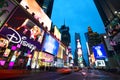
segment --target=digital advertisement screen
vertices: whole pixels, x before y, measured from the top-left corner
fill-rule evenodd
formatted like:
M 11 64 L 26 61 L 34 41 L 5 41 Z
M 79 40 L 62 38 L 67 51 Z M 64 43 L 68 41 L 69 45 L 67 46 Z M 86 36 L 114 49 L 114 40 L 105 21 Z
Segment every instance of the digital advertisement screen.
M 31 52 L 37 48 L 39 50 L 41 49 L 41 45 L 44 34 L 44 30 L 39 26 L 36 25 L 33 20 L 30 19 L 32 19 L 28 13 L 27 13 L 22 9 L 19 7 L 17 7 L 15 11 L 14 12 L 14 13 L 5 24 L 7 24 L 3 26 L 0 32 L 1 35 L 6 37 L 9 41 L 17 45 L 19 44 L 20 45 L 16 47 L 16 48 L 20 48 L 21 46 L 21 45 L 27 47 Z M 14 46 L 12 49 L 15 50 L 15 48 Z M 14 34 L 14 37 L 11 36 Z
M 32 22 L 30 19 L 26 19 L 22 25 L 23 25 L 17 28 L 18 31 L 20 32 L 22 32 L 26 34 L 26 36 L 30 37 L 30 39 L 33 39 L 34 41 L 37 41 L 41 43 L 42 42 L 43 36 L 44 35 L 44 30 L 36 25 L 35 25 L 35 23 Z M 25 28 L 24 31 L 20 31 L 23 30 L 23 28 Z M 28 33 L 29 32 L 29 34 Z M 29 36 L 28 35 L 29 35 Z
M 0 37 L 0 47 L 4 48 L 8 47 L 8 43 L 9 43 L 7 39 Z
M 55 35 L 57 39 L 61 40 L 61 34 L 58 28 L 55 26 L 54 29 L 54 35 Z
M 106 58 L 107 56 L 106 57 L 106 52 L 103 44 L 101 44 L 97 46 L 93 46 L 92 50 L 93 50 L 94 55 L 95 59 L 102 58 Z
M 44 62 L 52 62 L 54 60 L 54 56 L 50 54 L 43 52 L 42 53 L 41 57 Z
M 6 49 L 3 55 L 4 57 L 8 57 L 11 51 L 10 49 L 6 48 Z
M 9 0 L 0 0 L 0 28 L 7 19 L 15 7 L 15 5 Z
M 59 45 L 59 49 L 58 52 L 57 57 L 63 59 L 63 50 L 65 50 L 65 48 L 61 45 Z
M 27 11 L 31 14 L 34 14 L 34 18 L 36 19 L 41 23 L 43 23 L 43 27 L 47 27 L 48 31 L 50 31 L 51 27 L 51 21 L 47 15 L 45 13 L 40 6 L 41 5 L 37 5 L 39 4 L 35 1 L 37 0 L 21 0 L 20 4 L 26 9 L 27 7 Z
M 57 55 L 59 47 L 59 42 L 49 34 L 46 34 L 45 38 L 42 49 L 44 51 L 54 55 Z

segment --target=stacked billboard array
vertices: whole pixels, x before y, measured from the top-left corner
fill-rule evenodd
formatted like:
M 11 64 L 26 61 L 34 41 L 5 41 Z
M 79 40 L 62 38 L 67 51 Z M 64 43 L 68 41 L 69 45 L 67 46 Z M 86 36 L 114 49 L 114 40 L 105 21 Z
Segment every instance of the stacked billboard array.
M 59 46 L 61 46 L 61 42 L 49 33 L 48 31 L 50 31 L 51 27 L 51 22 L 50 20 L 45 13 L 44 13 L 35 0 L 21 0 L 20 3 L 20 4 L 11 0 L 2 0 L 4 1 L 0 1 L 0 23 L 0 28 L 1 26 L 0 33 L 0 66 L 2 66 L 5 68 L 25 68 L 29 66 L 31 66 L 31 68 L 38 68 L 41 66 L 52 66 L 54 65 L 54 61 L 56 57 L 58 54 L 63 56 L 63 51 L 62 53 L 61 51 L 60 53 Z M 59 57 L 62 61 L 58 60 L 56 61 L 60 61 L 62 65 L 63 61 L 63 57 Z M 64 45 L 62 50 L 65 52 L 66 48 Z M 30 9 L 27 9 L 26 11 L 26 6 Z M 67 53 L 64 53 L 65 54 Z

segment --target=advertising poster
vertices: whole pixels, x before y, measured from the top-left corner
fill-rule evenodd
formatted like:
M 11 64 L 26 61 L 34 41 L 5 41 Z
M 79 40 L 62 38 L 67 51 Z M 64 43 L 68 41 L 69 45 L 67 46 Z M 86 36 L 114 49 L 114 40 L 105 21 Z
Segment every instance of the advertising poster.
M 8 47 L 8 43 L 9 43 L 7 39 L 1 36 L 0 37 L 0 48 L 4 48 Z
M 8 57 L 9 55 L 11 50 L 7 48 L 6 49 L 3 55 L 4 57 Z
M 95 59 L 100 59 L 108 57 L 106 56 L 106 52 L 103 44 L 99 44 L 101 45 L 95 46 L 92 48 L 94 55 Z
M 55 35 L 57 39 L 61 40 L 61 34 L 58 28 L 56 27 L 58 26 L 54 26 L 54 35 Z
M 63 59 L 63 50 L 65 50 L 65 48 L 61 45 L 59 45 L 59 48 L 57 56 L 58 58 Z
M 59 47 L 59 42 L 49 34 L 46 34 L 45 39 L 43 44 L 42 51 L 44 51 L 54 55 L 57 55 Z
M 44 27 L 46 27 L 49 32 L 51 28 L 51 21 L 47 15 L 45 13 L 40 6 L 41 5 L 37 5 L 39 4 L 35 1 L 37 0 L 21 0 L 20 4 L 26 9 L 27 9 L 28 12 L 32 15 L 34 15 L 34 18 L 38 20 L 43 26 Z
M 9 0 L 0 0 L 0 27 L 1 27 L 10 15 L 13 10 L 15 7 L 15 5 Z
M 21 49 L 22 48 L 28 48 L 26 49 L 31 51 L 30 52 L 34 51 L 36 49 L 40 50 L 41 49 L 41 45 L 44 34 L 44 30 L 39 26 L 36 25 L 33 20 L 32 21 L 30 15 L 29 15 L 23 10 L 22 10 L 19 6 L 15 11 L 13 15 L 10 17 L 9 21 L 6 22 L 6 25 L 4 25 L 0 32 L 1 35 L 6 37 L 9 41 L 16 45 L 20 45 L 16 47 L 17 48 Z M 12 49 L 15 49 L 15 47 L 14 45 L 14 48 Z

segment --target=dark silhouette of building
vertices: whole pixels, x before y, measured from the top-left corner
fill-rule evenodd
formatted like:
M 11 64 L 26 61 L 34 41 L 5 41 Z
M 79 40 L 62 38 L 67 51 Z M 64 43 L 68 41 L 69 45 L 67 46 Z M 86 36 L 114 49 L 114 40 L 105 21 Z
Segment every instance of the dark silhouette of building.
M 69 31 L 69 26 L 68 28 L 65 24 L 63 25 L 62 25 L 60 29 L 61 35 L 61 41 L 64 43 L 62 44 L 66 44 L 64 45 L 68 47 L 71 42 L 71 37 Z
M 115 56 L 119 56 L 120 57 L 119 53 L 120 55 L 120 0 L 94 0 L 94 2 L 96 6 L 101 17 L 106 29 L 107 34 L 110 40 L 110 41 L 109 45 L 110 43 L 114 49 Z M 117 60 L 120 66 L 120 58 L 119 61 Z
M 99 34 L 97 32 L 93 32 L 92 28 L 89 26 L 88 28 L 88 32 L 85 33 L 85 37 L 88 44 L 88 62 L 89 60 L 88 64 L 89 62 L 89 67 L 93 67 L 94 65 L 94 59 L 91 57 L 94 55 L 92 50 L 93 46 L 96 46 L 101 43 L 101 39 Z
M 93 32 L 92 28 L 90 26 L 88 27 L 88 31 L 89 32 L 85 33 L 86 42 L 87 40 L 89 48 L 90 49 L 90 53 L 92 53 L 92 47 L 97 45 L 101 43 L 101 39 L 100 35 L 96 32 Z
M 54 0 L 36 0 L 43 10 L 48 16 L 50 19 L 51 17 L 52 11 Z
M 116 16 L 115 14 L 116 10 L 118 12 L 120 12 L 120 7 L 119 3 L 120 5 L 120 0 L 94 0 L 94 2 L 97 8 L 100 15 L 105 26 L 109 25 L 111 21 L 113 21 L 114 20 Z

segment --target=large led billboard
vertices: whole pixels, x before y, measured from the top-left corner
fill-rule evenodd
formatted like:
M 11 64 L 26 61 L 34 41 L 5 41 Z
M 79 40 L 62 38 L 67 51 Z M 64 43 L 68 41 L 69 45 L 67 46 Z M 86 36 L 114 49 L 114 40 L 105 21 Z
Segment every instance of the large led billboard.
M 7 21 L 3 27 L 0 32 L 0 35 L 4 36 L 10 41 L 8 42 L 12 42 L 12 43 L 17 45 L 19 45 L 17 44 L 21 45 L 28 48 L 31 52 L 37 48 L 39 50 L 41 49 L 41 45 L 44 33 L 44 30 L 40 27 L 42 26 L 37 26 L 32 19 L 28 13 L 19 7 L 18 6 L 14 12 L 14 14 L 12 14 L 8 21 Z M 16 46 L 18 47 L 20 46 Z
M 60 43 L 58 52 L 57 56 L 58 58 L 63 59 L 63 55 L 66 49 L 64 45 L 61 43 Z
M 106 57 L 106 52 L 103 44 L 99 44 L 98 46 L 93 46 L 92 50 L 93 50 L 94 55 L 95 59 L 106 58 L 107 56 Z
M 8 47 L 8 43 L 9 43 L 7 39 L 2 36 L 0 36 L 0 48 L 7 48 Z
M 2 26 L 9 16 L 15 7 L 15 5 L 9 0 L 0 0 L 0 28 Z
M 54 26 L 54 35 L 55 35 L 57 39 L 61 40 L 61 34 L 58 28 L 56 27 L 58 26 Z
M 43 23 L 43 27 L 47 27 L 48 31 L 50 31 L 51 27 L 51 20 L 49 18 L 38 4 L 36 1 L 37 0 L 21 0 L 20 4 L 26 9 L 27 7 L 27 11 L 31 14 L 34 14 L 34 18 L 36 19 L 41 23 Z
M 59 43 L 55 38 L 50 35 L 51 34 L 46 33 L 45 39 L 42 47 L 42 51 L 44 51 L 54 55 L 57 55 L 59 47 Z

